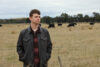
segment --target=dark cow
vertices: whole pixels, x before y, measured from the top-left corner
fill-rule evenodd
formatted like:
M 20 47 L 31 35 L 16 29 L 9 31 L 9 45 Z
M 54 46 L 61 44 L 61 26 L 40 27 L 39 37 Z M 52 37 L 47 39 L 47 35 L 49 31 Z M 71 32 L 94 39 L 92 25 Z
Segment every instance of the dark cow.
M 95 24 L 95 22 L 91 22 L 88 24 L 93 25 Z
M 2 27 L 1 23 L 0 26 L 1 27 Z
M 49 24 L 48 28 L 55 28 L 55 25 L 53 24 Z
M 58 23 L 58 26 L 62 26 L 62 24 L 60 23 Z
M 69 23 L 67 27 L 73 27 L 78 24 L 74 23 Z

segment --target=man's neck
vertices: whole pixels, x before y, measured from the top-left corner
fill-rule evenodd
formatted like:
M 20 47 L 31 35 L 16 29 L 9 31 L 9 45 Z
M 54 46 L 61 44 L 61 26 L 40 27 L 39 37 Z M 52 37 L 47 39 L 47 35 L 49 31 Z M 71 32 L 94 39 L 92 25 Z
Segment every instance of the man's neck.
M 37 31 L 38 30 L 38 26 L 40 25 L 32 23 L 31 22 L 31 27 L 33 31 Z

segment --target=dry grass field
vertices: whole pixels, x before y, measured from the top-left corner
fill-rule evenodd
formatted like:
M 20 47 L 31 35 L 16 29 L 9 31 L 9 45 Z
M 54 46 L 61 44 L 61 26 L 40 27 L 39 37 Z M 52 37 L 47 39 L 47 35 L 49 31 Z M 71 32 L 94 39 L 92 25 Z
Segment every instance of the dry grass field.
M 66 24 L 62 24 L 64 25 L 60 27 L 57 26 L 57 23 L 55 28 L 52 28 L 48 29 L 47 26 L 48 25 L 42 24 L 42 27 L 47 28 L 50 34 L 53 45 L 52 55 L 50 60 L 48 62 L 48 67 L 60 67 L 58 60 L 58 56 L 60 56 L 62 63 L 63 67 L 100 67 L 100 24 L 98 23 L 96 23 L 92 28 L 89 24 L 85 23 L 80 23 L 78 24 L 74 27 L 70 28 L 69 27 L 68 29 Z M 23 63 L 18 61 L 18 56 L 16 50 L 16 44 L 18 39 L 19 33 L 22 29 L 26 28 L 30 25 L 28 24 L 5 24 L 1 27 L 0 28 L 0 67 L 22 67 Z

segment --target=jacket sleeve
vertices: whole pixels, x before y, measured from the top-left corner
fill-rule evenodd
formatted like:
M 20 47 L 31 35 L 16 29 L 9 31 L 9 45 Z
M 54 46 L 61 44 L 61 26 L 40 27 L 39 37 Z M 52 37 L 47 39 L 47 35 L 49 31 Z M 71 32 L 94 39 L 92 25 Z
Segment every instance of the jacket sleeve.
M 24 51 L 22 39 L 22 32 L 20 32 L 19 37 L 17 43 L 17 52 L 19 56 L 19 61 L 23 61 L 24 53 Z
M 47 41 L 47 51 L 46 60 L 48 61 L 50 59 L 52 50 L 52 44 L 49 32 L 47 30 L 47 38 L 48 36 Z

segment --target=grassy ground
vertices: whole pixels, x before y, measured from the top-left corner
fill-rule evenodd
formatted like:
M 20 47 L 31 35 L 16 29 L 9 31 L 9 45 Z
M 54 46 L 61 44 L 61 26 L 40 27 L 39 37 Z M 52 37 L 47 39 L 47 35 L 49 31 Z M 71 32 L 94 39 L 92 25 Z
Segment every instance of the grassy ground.
M 45 29 L 46 27 L 50 33 L 50 35 L 53 43 L 53 47 L 52 56 L 48 63 L 48 67 L 60 67 L 58 60 L 58 56 L 60 56 L 63 66 L 64 67 L 100 67 L 100 24 L 98 23 L 95 24 L 94 27 L 91 27 L 89 24 L 85 23 L 80 24 L 80 23 L 75 27 L 69 28 L 68 29 L 66 24 L 62 24 L 64 25 L 62 27 L 58 27 L 56 23 L 56 28 L 54 28 L 48 29 L 47 27 L 47 25 L 42 24 L 42 28 L 43 26 Z M 16 50 L 16 45 L 18 38 L 19 32 L 23 29 L 28 27 L 30 25 L 28 24 L 4 24 L 3 27 L 0 27 L 0 67 L 22 67 L 23 63 L 18 61 L 18 56 Z

